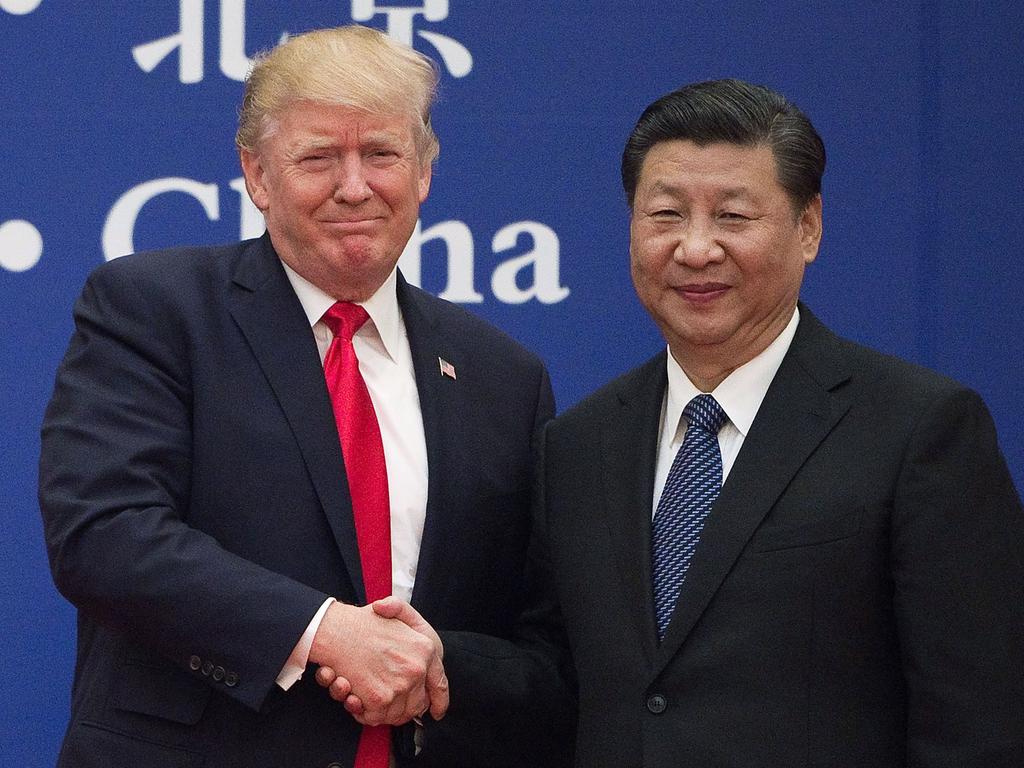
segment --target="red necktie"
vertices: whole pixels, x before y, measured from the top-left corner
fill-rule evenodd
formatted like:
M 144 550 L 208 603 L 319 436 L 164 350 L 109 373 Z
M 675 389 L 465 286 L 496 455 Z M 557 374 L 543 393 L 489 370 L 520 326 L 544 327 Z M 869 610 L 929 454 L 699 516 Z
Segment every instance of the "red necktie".
M 324 370 L 339 435 L 352 505 L 367 601 L 371 602 L 390 595 L 392 587 L 390 520 L 388 482 L 381 433 L 367 387 L 359 371 L 359 366 L 351 338 L 368 318 L 366 311 L 358 305 L 338 301 L 324 314 L 323 319 L 334 335 L 324 361 Z M 389 768 L 390 726 L 370 727 L 363 728 L 353 768 Z

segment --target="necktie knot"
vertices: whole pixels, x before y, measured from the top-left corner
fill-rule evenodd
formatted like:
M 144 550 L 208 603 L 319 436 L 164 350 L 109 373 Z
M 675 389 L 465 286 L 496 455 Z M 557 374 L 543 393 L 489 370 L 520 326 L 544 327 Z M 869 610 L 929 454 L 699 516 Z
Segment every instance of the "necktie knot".
M 327 324 L 334 336 L 350 342 L 354 335 L 369 317 L 365 309 L 359 305 L 348 302 L 337 302 L 325 312 L 322 318 L 323 322 Z
M 693 398 L 686 406 L 683 411 L 690 424 L 716 436 L 727 419 L 727 415 L 712 395 L 702 394 Z

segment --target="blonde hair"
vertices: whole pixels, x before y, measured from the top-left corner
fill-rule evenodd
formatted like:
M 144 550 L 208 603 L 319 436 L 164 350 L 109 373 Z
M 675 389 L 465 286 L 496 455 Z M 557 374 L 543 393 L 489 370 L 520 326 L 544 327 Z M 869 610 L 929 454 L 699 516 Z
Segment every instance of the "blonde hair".
M 437 66 L 428 57 L 374 29 L 359 24 L 313 31 L 292 37 L 274 48 L 257 56 L 246 80 L 236 139 L 238 149 L 254 151 L 258 143 L 273 130 L 276 117 L 293 102 L 310 101 L 347 106 L 378 115 L 408 114 L 413 122 L 415 140 L 420 161 L 424 166 L 432 163 L 439 155 L 439 144 L 431 126 L 430 111 L 436 97 L 438 81 Z

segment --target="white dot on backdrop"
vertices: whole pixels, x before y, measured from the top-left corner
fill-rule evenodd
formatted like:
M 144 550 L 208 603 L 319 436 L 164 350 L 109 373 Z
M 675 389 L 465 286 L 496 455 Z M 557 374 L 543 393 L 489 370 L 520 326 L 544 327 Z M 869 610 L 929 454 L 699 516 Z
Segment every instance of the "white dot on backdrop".
M 41 256 L 43 248 L 43 241 L 38 229 L 29 222 L 24 220 L 11 220 L 0 224 L 0 267 L 13 272 L 22 272 L 32 268 L 37 264 Z
M 24 15 L 35 11 L 43 0 L 0 0 L 0 9 L 14 15 Z

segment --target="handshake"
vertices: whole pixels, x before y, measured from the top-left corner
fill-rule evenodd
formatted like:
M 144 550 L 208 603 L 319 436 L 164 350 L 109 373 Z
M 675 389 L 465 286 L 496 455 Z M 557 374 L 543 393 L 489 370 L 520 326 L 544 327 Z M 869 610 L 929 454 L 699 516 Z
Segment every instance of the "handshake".
M 444 716 L 449 704 L 448 682 L 442 662 L 443 646 L 436 632 L 409 604 L 395 597 L 388 597 L 362 607 L 335 602 L 330 605 L 313 640 L 308 660 L 320 665 L 315 678 L 362 725 L 401 725 L 428 712 L 436 720 Z

